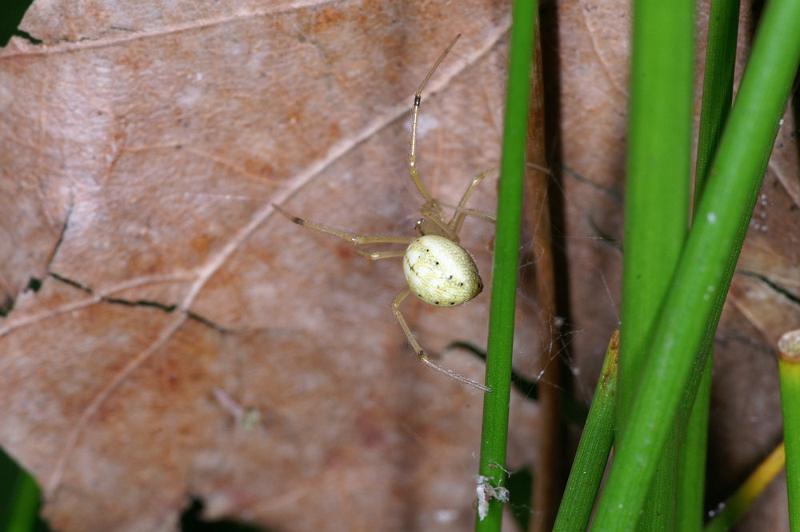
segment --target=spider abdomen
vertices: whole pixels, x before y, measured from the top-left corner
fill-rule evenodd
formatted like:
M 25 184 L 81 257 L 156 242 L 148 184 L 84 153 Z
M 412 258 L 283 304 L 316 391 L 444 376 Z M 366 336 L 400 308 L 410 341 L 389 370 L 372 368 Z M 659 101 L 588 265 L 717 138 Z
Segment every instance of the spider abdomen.
M 410 289 L 417 297 L 430 304 L 438 306 L 454 306 L 467 302 L 479 294 L 483 287 L 475 262 L 466 250 L 456 243 L 444 237 L 436 235 L 426 235 L 412 241 L 405 253 L 403 264 L 405 276 Z

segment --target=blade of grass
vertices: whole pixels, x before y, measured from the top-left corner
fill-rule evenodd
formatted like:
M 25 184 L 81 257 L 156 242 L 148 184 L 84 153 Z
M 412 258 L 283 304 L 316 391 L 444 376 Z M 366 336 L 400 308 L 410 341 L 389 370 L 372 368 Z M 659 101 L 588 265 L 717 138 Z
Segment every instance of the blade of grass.
M 596 515 L 595 526 L 598 530 L 626 529 L 642 510 L 649 486 L 683 400 L 694 395 L 705 361 L 703 357 L 711 343 L 775 137 L 800 58 L 800 33 L 796 30 L 800 16 L 800 0 L 771 0 L 766 6 L 737 98 L 724 130 L 687 243 L 648 348 L 648 359 L 642 380 L 634 399 L 628 428 L 618 440 L 617 453 Z
M 800 329 L 784 334 L 778 342 L 778 346 L 780 354 L 779 361 L 780 387 L 784 429 L 788 499 L 790 531 L 795 532 L 800 531 Z
M 657 2 L 638 0 L 634 2 L 633 41 L 627 170 L 625 202 L 621 345 L 619 387 L 620 399 L 617 404 L 618 432 L 625 432 L 631 408 L 647 356 L 646 342 L 668 288 L 688 230 L 692 121 L 694 2 L 687 0 L 675 2 Z M 673 435 L 673 442 L 664 452 L 650 492 L 650 502 L 639 520 L 640 529 L 672 530 L 674 525 L 677 447 Z
M 712 2 L 709 19 L 702 103 L 698 140 L 694 200 L 696 206 L 706 181 L 710 163 L 719 143 L 723 127 L 729 113 L 732 100 L 740 1 L 736 0 L 716 0 Z M 703 518 L 708 422 L 712 377 L 712 357 L 708 354 L 698 390 L 692 406 L 685 429 L 684 445 L 680 447 L 678 478 L 679 485 L 676 506 L 676 528 L 685 531 L 702 530 Z
M 498 201 L 487 356 L 486 384 L 492 389 L 484 397 L 479 474 L 493 487 L 503 486 L 507 441 L 511 370 L 520 233 L 522 190 L 525 162 L 525 150 L 529 103 L 529 88 L 537 2 L 533 0 L 517 0 L 513 3 L 510 51 L 501 170 L 498 191 Z M 486 517 L 476 516 L 476 531 L 499 531 L 502 520 L 502 502 L 491 498 Z
M 609 343 L 588 416 L 571 470 L 553 530 L 559 532 L 586 530 L 598 489 L 600 485 L 613 441 L 617 385 L 619 332 L 615 331 Z

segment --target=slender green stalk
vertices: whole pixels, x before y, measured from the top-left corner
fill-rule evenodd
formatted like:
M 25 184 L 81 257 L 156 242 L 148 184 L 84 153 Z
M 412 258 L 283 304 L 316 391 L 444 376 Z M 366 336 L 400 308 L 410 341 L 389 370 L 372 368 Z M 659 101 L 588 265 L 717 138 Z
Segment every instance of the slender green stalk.
M 705 528 L 705 532 L 725 532 L 731 529 L 749 509 L 766 488 L 783 469 L 785 462 L 784 443 L 782 442 L 757 468 L 725 503 L 721 505 L 720 511 L 714 515 Z
M 730 110 L 732 100 L 740 1 L 736 0 L 713 0 L 708 25 L 708 32 L 701 115 L 698 139 L 695 192 L 695 204 L 700 197 L 707 178 L 713 156 L 719 143 L 724 125 Z
M 20 470 L 17 479 L 17 484 L 13 498 L 13 502 L 8 519 L 6 532 L 32 532 L 36 527 L 39 504 L 39 490 L 33 478 L 24 470 Z
M 567 483 L 553 530 L 557 532 L 585 530 L 588 524 L 596 495 L 601 482 L 613 440 L 617 385 L 619 332 L 615 331 L 609 343 L 588 416 Z
M 784 439 L 786 443 L 786 462 L 790 528 L 792 532 L 800 532 L 800 329 L 784 334 L 780 339 L 778 345 L 780 353 L 779 364 L 780 384 L 784 430 Z
M 627 529 L 644 508 L 647 492 L 683 399 L 694 396 L 719 317 L 780 120 L 800 58 L 800 33 L 796 30 L 800 16 L 800 0 L 772 0 L 766 4 L 748 65 L 711 169 L 688 240 L 647 348 L 647 364 L 634 400 L 628 427 L 617 442 L 617 453 L 596 515 L 595 526 L 598 530 Z
M 513 5 L 510 52 L 504 131 L 504 138 L 499 186 L 489 328 L 486 383 L 492 390 L 484 395 L 483 419 L 479 473 L 493 488 L 503 486 L 506 453 L 516 291 L 518 270 L 522 194 L 525 160 L 525 148 L 529 103 L 529 88 L 537 2 L 533 0 L 515 0 Z M 502 519 L 502 501 L 490 497 L 487 516 L 476 516 L 476 531 L 499 531 Z
M 710 163 L 716 150 L 731 106 L 739 15 L 740 0 L 713 0 L 709 20 L 701 115 L 698 141 L 694 199 L 695 205 L 699 202 L 706 181 Z M 678 488 L 676 528 L 683 531 L 701 530 L 703 525 L 704 496 L 709 408 L 711 392 L 712 357 L 708 354 L 700 384 L 686 424 L 684 442 L 679 451 Z
M 661 2 L 638 0 L 634 2 L 633 44 L 626 190 L 622 300 L 622 317 L 619 394 L 621 399 L 617 404 L 618 431 L 622 434 L 626 429 L 632 404 L 647 357 L 646 342 L 671 279 L 687 234 L 691 172 L 694 5 L 693 1 Z M 673 436 L 673 443 L 664 450 L 659 473 L 655 476 L 645 514 L 639 518 L 640 528 L 674 529 L 677 446 Z
M 710 405 L 712 377 L 712 357 L 708 354 L 706 359 L 697 393 L 692 404 L 683 432 L 683 444 L 679 449 L 678 472 L 677 477 L 678 485 L 676 505 L 676 530 L 689 532 L 702 530 L 704 519 L 705 485 L 709 411 Z

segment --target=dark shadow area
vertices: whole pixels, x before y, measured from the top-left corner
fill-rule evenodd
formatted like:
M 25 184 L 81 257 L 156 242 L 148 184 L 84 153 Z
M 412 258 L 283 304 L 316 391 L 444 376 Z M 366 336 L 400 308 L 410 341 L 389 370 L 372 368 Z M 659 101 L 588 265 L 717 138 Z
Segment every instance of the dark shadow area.
M 25 32 L 18 30 L 19 24 L 33 0 L 4 0 L 0 5 L 0 46 L 5 46 L 13 35 L 16 35 L 24 37 L 32 42 L 40 42 L 35 39 Z
M 551 172 L 552 183 L 548 190 L 549 207 L 551 222 L 554 267 L 556 272 L 567 272 L 566 239 L 566 205 L 564 196 L 563 151 L 561 125 L 561 86 L 557 4 L 553 2 L 544 2 L 540 11 L 541 46 L 545 109 L 545 127 L 546 159 Z M 563 318 L 562 336 L 569 331 L 572 322 L 569 304 L 569 278 L 565 275 L 557 276 L 555 290 L 557 315 Z M 568 349 L 568 345 L 561 345 L 562 349 Z M 563 364 L 565 357 L 559 357 Z
M 227 519 L 210 521 L 202 520 L 203 502 L 198 498 L 192 498 L 191 505 L 183 512 L 180 522 L 182 532 L 271 532 L 267 529 L 250 524 Z
M 518 373 L 512 367 L 511 381 L 512 387 L 528 399 L 535 401 L 538 399 L 538 382 L 528 379 Z M 460 341 L 456 341 L 449 344 L 445 349 L 445 351 L 452 349 L 460 349 L 468 351 L 486 363 L 486 353 L 472 343 Z
M 542 3 L 539 11 L 542 70 L 542 79 L 544 90 L 544 113 L 545 153 L 547 164 L 551 171 L 551 179 L 548 190 L 548 204 L 550 216 L 552 244 L 551 248 L 554 272 L 560 272 L 555 278 L 555 315 L 561 319 L 556 338 L 558 342 L 556 363 L 560 364 L 560 380 L 558 384 L 562 389 L 562 399 L 559 406 L 562 417 L 562 432 L 560 440 L 568 448 L 572 448 L 565 425 L 578 417 L 575 403 L 574 382 L 568 361 L 572 360 L 571 345 L 566 339 L 571 337 L 574 325 L 570 302 L 569 272 L 567 254 L 566 200 L 564 196 L 564 187 L 561 99 L 562 86 L 561 73 L 558 2 L 547 1 Z M 562 491 L 570 470 L 572 458 L 569 452 L 562 452 L 559 467 L 560 473 L 558 477 L 561 483 L 557 490 Z M 561 498 L 560 492 L 556 500 Z
M 508 504 L 513 518 L 520 530 L 526 531 L 530 529 L 532 513 L 534 477 L 534 473 L 530 467 L 526 466 L 510 474 L 506 484 L 509 491 L 509 500 Z

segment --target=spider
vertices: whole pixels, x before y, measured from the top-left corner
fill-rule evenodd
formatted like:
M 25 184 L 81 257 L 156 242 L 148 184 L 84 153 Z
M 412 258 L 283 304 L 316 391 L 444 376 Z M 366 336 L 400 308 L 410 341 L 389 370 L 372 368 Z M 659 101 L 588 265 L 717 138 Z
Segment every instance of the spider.
M 403 268 L 408 287 L 399 293 L 392 302 L 392 310 L 408 341 L 421 362 L 433 369 L 463 383 L 486 392 L 492 391 L 488 387 L 434 362 L 420 344 L 408 325 L 400 309 L 401 305 L 411 292 L 428 304 L 445 307 L 456 306 L 470 301 L 482 291 L 483 285 L 474 259 L 459 243 L 459 234 L 466 216 L 474 216 L 494 223 L 493 215 L 466 208 L 467 201 L 475 189 L 488 174 L 483 172 L 474 177 L 455 206 L 443 204 L 432 196 L 421 181 L 416 165 L 416 134 L 422 91 L 436 70 L 459 38 L 459 33 L 439 56 L 416 91 L 412 109 L 412 122 L 409 161 L 409 175 L 416 188 L 424 200 L 420 208 L 422 217 L 415 224 L 416 236 L 382 235 L 364 235 L 335 228 L 292 215 L 276 204 L 274 208 L 295 224 L 345 240 L 354 246 L 356 252 L 372 261 L 391 258 L 403 258 Z M 403 244 L 406 249 L 390 249 L 367 251 L 360 247 L 377 244 Z M 442 206 L 455 208 L 452 217 L 446 221 Z

